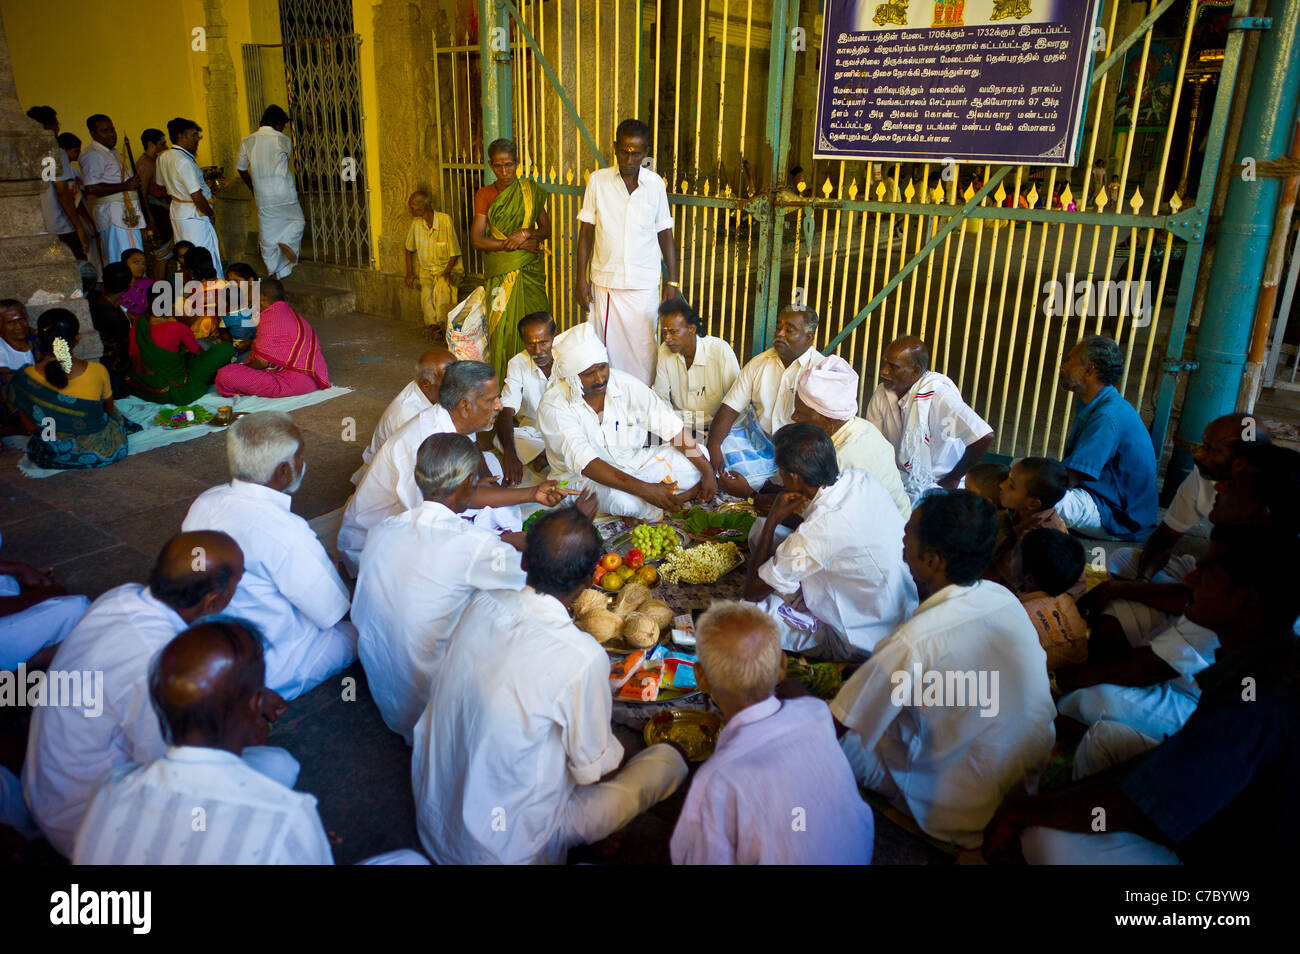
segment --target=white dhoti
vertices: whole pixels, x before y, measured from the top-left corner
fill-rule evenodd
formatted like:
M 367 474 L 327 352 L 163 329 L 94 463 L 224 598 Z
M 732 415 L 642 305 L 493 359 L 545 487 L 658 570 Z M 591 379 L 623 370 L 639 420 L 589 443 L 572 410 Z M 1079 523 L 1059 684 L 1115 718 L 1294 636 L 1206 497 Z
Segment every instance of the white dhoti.
M 170 215 L 175 241 L 188 241 L 199 247 L 205 248 L 211 253 L 218 276 L 222 276 L 224 272 L 220 256 L 218 236 L 211 219 L 199 212 L 192 202 L 173 200 L 170 207 Z
M 457 303 L 457 287 L 441 273 L 422 272 L 419 279 L 420 286 L 422 317 L 426 326 L 446 327 L 450 313 Z
M 1181 865 L 1177 855 L 1169 848 L 1130 832 L 1081 833 L 1038 827 L 1025 829 L 1021 837 L 1022 852 L 1028 864 L 1073 865 Z M 1157 742 L 1130 727 L 1111 722 L 1101 722 L 1094 725 L 1084 736 L 1076 750 L 1074 772 L 1076 780 L 1125 762 L 1157 746 Z
M 295 202 L 258 209 L 260 251 L 270 277 L 285 278 L 292 272 L 296 262 L 289 260 L 279 246 L 283 244 L 289 247 L 296 257 L 300 249 L 305 223 L 305 218 L 299 203 Z
M 648 386 L 653 384 L 658 349 L 657 328 L 660 295 L 657 288 L 643 289 L 612 289 L 593 283 L 590 320 L 608 351 L 610 367 L 629 373 Z
M 671 795 L 687 779 L 688 767 L 679 753 L 666 744 L 656 744 L 649 747 L 636 755 L 608 780 L 576 788 L 563 811 L 562 836 L 569 847 L 597 842 L 621 829 L 649 808 Z
M 269 645 L 266 657 L 266 686 L 290 701 L 312 689 L 353 663 L 357 657 L 358 631 L 349 620 L 341 620 L 332 627 L 323 630 L 313 639 L 292 644 L 287 652 L 280 651 L 273 644 Z
M 755 604 L 775 621 L 779 629 L 782 649 L 832 661 L 854 661 L 863 659 L 868 655 L 861 649 L 853 645 L 831 626 L 815 617 L 807 610 L 794 610 L 781 594 L 772 593 Z
M 91 601 L 86 597 L 76 595 L 51 598 L 15 614 L 0 618 L 0 670 L 12 671 L 41 650 L 59 644 L 88 610 Z M 0 596 L 13 596 L 19 594 L 15 586 L 12 592 L 0 591 Z
M 545 451 L 545 445 L 544 440 L 539 429 L 533 426 L 521 425 L 515 427 L 513 434 L 516 453 L 520 461 L 526 464 L 530 463 Z
M 1120 599 L 1112 601 L 1104 608 L 1104 612 L 1115 617 L 1119 622 L 1130 644 L 1136 648 L 1148 645 L 1153 637 L 1172 623 L 1176 617 L 1161 610 L 1136 601 Z M 1163 569 L 1154 575 L 1153 583 L 1181 583 L 1196 565 L 1195 557 L 1185 554 L 1171 557 Z M 1131 578 L 1137 569 L 1138 551 L 1132 548 L 1120 548 L 1108 558 L 1107 567 L 1113 575 L 1123 578 Z
M 138 229 L 126 229 L 113 226 L 100 230 L 100 240 L 107 263 L 120 262 L 122 253 L 127 249 L 131 248 L 142 249 L 142 232 Z
M 649 483 L 660 483 L 667 480 L 676 482 L 678 492 L 693 488 L 699 482 L 700 472 L 682 452 L 668 444 L 657 447 L 643 449 L 633 466 L 617 465 L 620 470 L 639 480 Z M 662 520 L 663 510 L 634 495 L 591 480 L 582 474 L 554 474 L 552 479 L 567 481 L 566 489 L 583 490 L 590 487 L 596 495 L 600 512 L 612 515 L 635 517 L 653 522 Z
M 104 265 L 119 262 L 124 251 L 129 248 L 143 249 L 141 227 L 130 228 L 131 225 L 139 226 L 143 224 L 143 215 L 138 210 L 138 201 L 133 198 L 134 218 L 127 217 L 123 193 L 103 198 L 89 197 L 92 218 L 99 235 L 99 243 L 102 248 Z
M 1101 684 L 1070 692 L 1057 702 L 1058 712 L 1088 726 L 1103 722 L 1124 724 L 1153 739 L 1162 740 L 1180 730 L 1196 709 L 1199 697 L 1182 690 L 1173 679 L 1153 686 L 1133 687 L 1110 684 Z

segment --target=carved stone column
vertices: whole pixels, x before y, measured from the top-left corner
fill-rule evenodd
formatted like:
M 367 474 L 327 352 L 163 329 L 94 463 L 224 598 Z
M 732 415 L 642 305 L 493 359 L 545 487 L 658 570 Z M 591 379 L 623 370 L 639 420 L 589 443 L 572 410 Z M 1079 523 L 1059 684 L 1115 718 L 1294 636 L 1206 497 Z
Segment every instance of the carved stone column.
M 43 170 L 58 168 L 58 147 L 53 137 L 28 118 L 18 102 L 4 26 L 0 21 L 0 297 L 12 297 L 28 303 L 28 313 L 33 322 L 47 307 L 65 307 L 78 315 L 82 330 L 81 342 L 76 352 L 79 357 L 94 359 L 102 355 L 102 346 L 90 320 L 88 304 L 81 295 L 80 273 L 70 251 L 53 235 L 45 231 L 40 199 L 50 180 L 41 178 Z

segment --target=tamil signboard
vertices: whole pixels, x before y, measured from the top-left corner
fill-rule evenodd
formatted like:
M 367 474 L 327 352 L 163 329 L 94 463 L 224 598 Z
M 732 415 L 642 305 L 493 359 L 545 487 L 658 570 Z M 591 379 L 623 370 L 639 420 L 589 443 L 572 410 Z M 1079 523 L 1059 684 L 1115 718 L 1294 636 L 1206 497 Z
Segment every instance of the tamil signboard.
M 825 0 L 815 157 L 825 159 L 990 162 L 1065 166 L 1076 162 L 1088 77 L 1088 62 L 1095 45 L 1096 0 Z

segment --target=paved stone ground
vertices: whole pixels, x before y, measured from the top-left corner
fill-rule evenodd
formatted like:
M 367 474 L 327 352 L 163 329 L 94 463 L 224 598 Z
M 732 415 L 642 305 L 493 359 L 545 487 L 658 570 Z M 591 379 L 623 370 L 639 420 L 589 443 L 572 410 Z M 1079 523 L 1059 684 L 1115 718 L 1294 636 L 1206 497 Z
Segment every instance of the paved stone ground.
M 16 470 L 17 450 L 0 451 L 0 527 L 5 558 L 55 567 L 58 580 L 70 590 L 96 596 L 123 582 L 144 581 L 162 544 L 177 531 L 193 499 L 204 489 L 228 479 L 223 438 L 220 433 L 135 456 L 102 470 L 66 473 L 40 480 L 27 479 Z M 409 773 L 409 751 L 399 737 L 387 730 L 369 696 L 360 666 L 356 666 L 296 701 L 272 733 L 271 742 L 288 748 L 303 764 L 298 788 L 317 796 L 324 824 L 335 838 L 335 860 L 347 864 L 383 851 L 405 847 L 418 849 Z M 292 413 L 306 437 L 307 477 L 293 499 L 292 510 L 309 520 L 342 506 L 353 488 L 349 482 L 377 419 L 393 395 L 411 378 L 416 356 L 427 346 L 417 325 L 352 314 L 312 320 L 321 337 L 333 383 L 353 388 L 352 394 Z M 616 864 L 667 862 L 667 842 L 684 794 L 679 793 L 630 826 L 621 836 L 570 857 Z M 876 863 L 947 864 L 954 860 L 877 815 Z M 356 678 L 356 702 L 343 702 L 343 676 Z M 617 730 L 630 755 L 642 745 L 633 732 Z M 342 440 L 349 417 L 356 423 L 355 442 Z M 1204 545 L 1188 538 L 1185 547 Z

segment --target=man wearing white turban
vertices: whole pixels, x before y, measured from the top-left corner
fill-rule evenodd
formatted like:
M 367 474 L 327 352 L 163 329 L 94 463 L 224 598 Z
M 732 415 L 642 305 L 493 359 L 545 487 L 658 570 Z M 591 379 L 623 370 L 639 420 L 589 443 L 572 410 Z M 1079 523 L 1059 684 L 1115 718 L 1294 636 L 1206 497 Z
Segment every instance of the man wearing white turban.
M 798 379 L 792 421 L 814 424 L 831 436 L 840 470 L 859 469 L 867 470 L 882 484 L 905 520 L 910 516 L 911 503 L 904 489 L 894 458 L 894 448 L 873 424 L 857 416 L 859 376 L 849 363 L 838 355 L 828 355 L 804 370 Z
M 707 501 L 717 494 L 717 484 L 707 456 L 698 448 L 673 408 L 632 375 L 610 367 L 607 350 L 589 323 L 583 323 L 555 338 L 552 382 L 539 404 L 537 418 L 555 479 L 567 481 L 567 489 L 580 490 L 591 486 L 604 513 L 658 521 L 666 510 L 675 510 L 691 500 Z M 663 442 L 647 447 L 647 435 L 652 432 Z

